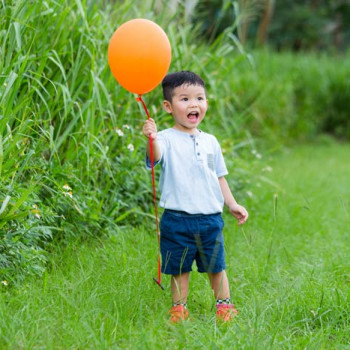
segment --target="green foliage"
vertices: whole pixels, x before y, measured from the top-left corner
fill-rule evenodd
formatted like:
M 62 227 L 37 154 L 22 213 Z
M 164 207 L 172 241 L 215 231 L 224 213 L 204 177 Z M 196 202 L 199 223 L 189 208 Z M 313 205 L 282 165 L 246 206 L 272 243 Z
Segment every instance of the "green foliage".
M 308 51 L 312 50 L 345 51 L 350 42 L 350 8 L 348 0 L 318 0 L 314 1 L 306 0 L 286 0 L 282 1 L 268 0 L 238 0 L 234 1 L 220 0 L 199 0 L 196 8 L 192 15 L 192 20 L 200 26 L 202 35 L 210 41 L 226 30 L 236 33 L 254 47 L 258 42 L 259 32 L 267 10 L 270 14 L 266 29 L 267 39 L 266 45 L 274 49 L 281 50 Z
M 296 55 L 291 53 L 281 53 L 277 54 L 267 51 L 254 52 L 255 71 L 243 64 L 235 77 L 237 97 L 236 107 L 239 115 L 245 113 L 247 124 L 253 135 L 269 140 L 269 143 L 292 142 L 309 139 L 320 133 L 327 133 L 345 139 L 349 139 L 349 95 L 350 83 L 348 77 L 350 73 L 350 66 L 348 56 L 330 56 L 311 54 Z
M 107 238 L 77 245 L 73 239 L 64 250 L 58 248 L 53 252 L 54 262 L 41 278 L 33 278 L 20 285 L 0 285 L 0 344 L 3 349 L 209 349 L 348 349 L 350 343 L 349 320 L 350 284 L 349 251 L 350 238 L 348 234 L 350 209 L 348 180 L 350 176 L 350 163 L 345 161 L 350 157 L 350 145 L 333 144 L 325 146 L 316 143 L 290 149 L 271 160 L 263 159 L 258 172 L 266 173 L 265 168 L 271 167 L 268 177 L 275 181 L 275 186 L 265 186 L 257 181 L 249 186 L 252 196 L 244 201 L 250 213 L 249 221 L 242 227 L 226 212 L 224 233 L 228 277 L 230 282 L 232 299 L 240 313 L 232 325 L 217 325 L 215 321 L 215 301 L 207 276 L 196 272 L 191 273 L 188 303 L 191 321 L 175 326 L 168 322 L 168 311 L 171 305 L 169 276 L 161 276 L 166 290 L 162 291 L 151 279 L 157 274 L 157 239 L 147 226 L 126 228 Z
M 336 68 L 332 68 L 332 60 L 310 56 L 296 58 L 288 53 L 281 56 L 265 53 L 247 54 L 231 30 L 235 25 L 214 36 L 210 43 L 202 42 L 199 34 L 200 28 L 187 21 L 181 2 L 177 13 L 171 13 L 168 4 L 145 1 L 137 7 L 127 1 L 115 4 L 102 1 L 18 1 L 0 3 L 0 14 L 4 24 L 0 33 L 0 252 L 0 275 L 7 279 L 22 279 L 29 274 L 41 274 L 49 257 L 52 242 L 68 242 L 72 239 L 95 237 L 115 232 L 125 225 L 152 224 L 152 199 L 150 174 L 145 169 L 143 162 L 146 138 L 140 133 L 145 115 L 133 96 L 118 85 L 109 70 L 106 55 L 109 39 L 116 28 L 125 21 L 137 17 L 144 17 L 155 21 L 165 28 L 172 46 L 172 60 L 170 71 L 186 69 L 195 71 L 203 77 L 208 87 L 209 111 L 201 127 L 217 136 L 222 145 L 228 167 L 234 170 L 228 180 L 234 190 L 242 189 L 255 178 L 254 165 L 249 159 L 259 160 L 255 136 L 263 137 L 276 147 L 286 141 L 315 134 L 319 131 L 331 132 L 339 136 L 349 135 L 348 118 L 348 82 L 349 64 L 339 60 Z M 170 127 L 172 120 L 161 108 L 161 90 L 157 88 L 145 97 L 151 116 L 157 120 L 159 129 Z M 231 7 L 232 3 L 226 2 L 223 11 Z
M 212 108 L 213 114 L 221 117 L 216 120 L 209 120 L 204 127 L 220 131 L 223 138 L 232 138 L 232 122 L 225 118 L 232 97 L 229 84 L 221 84 L 221 75 L 232 70 L 238 60 L 244 59 L 245 53 L 236 51 L 236 42 L 223 34 L 209 47 L 196 40 L 196 31 L 183 19 L 167 14 L 167 6 L 151 12 L 153 1 L 146 1 L 137 8 L 129 2 L 114 4 L 101 1 L 85 2 L 29 1 L 0 2 L 0 14 L 4 25 L 0 33 L 0 173 L 1 177 L 0 198 L 1 255 L 0 270 L 4 278 L 21 278 L 28 274 L 42 274 L 51 242 L 64 242 L 81 237 L 95 237 L 118 230 L 120 226 L 128 223 L 137 224 L 142 223 L 152 210 L 152 196 L 150 188 L 150 176 L 143 164 L 145 139 L 141 132 L 144 116 L 133 95 L 118 86 L 109 69 L 106 56 L 109 39 L 117 26 L 131 18 L 142 17 L 153 19 L 165 28 L 173 48 L 172 70 L 193 69 L 207 79 L 211 96 L 217 96 L 217 91 L 230 98 L 221 103 L 219 96 Z M 153 118 L 159 119 L 159 129 L 169 126 L 170 119 L 161 109 L 161 90 L 157 89 L 145 98 Z M 233 154 L 233 146 L 231 142 L 226 152 Z M 222 66 L 223 72 L 217 71 Z
M 327 8 L 324 3 L 321 7 L 313 7 L 309 1 L 300 1 L 294 1 L 276 2 L 274 17 L 269 29 L 270 33 L 270 43 L 279 49 L 289 49 L 297 50 L 315 48 L 320 48 L 321 45 L 332 44 L 332 42 L 326 42 L 330 39 L 324 37 L 329 33 L 326 33 L 325 28 L 329 23 L 331 14 L 327 10 Z

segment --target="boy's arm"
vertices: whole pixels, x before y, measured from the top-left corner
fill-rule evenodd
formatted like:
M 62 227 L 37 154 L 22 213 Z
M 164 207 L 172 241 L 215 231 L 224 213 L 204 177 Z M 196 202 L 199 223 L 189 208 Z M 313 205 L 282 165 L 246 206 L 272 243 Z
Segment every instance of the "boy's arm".
M 156 162 L 160 160 L 161 156 L 161 151 L 159 145 L 157 141 L 157 128 L 155 123 L 153 119 L 149 118 L 151 119 L 146 120 L 143 127 L 143 134 L 149 139 L 150 136 L 152 139 L 153 152 L 154 162 Z M 146 150 L 148 158 L 151 158 L 150 151 L 150 141 L 148 141 L 147 146 Z
M 231 214 L 232 215 L 238 220 L 238 224 L 241 225 L 245 223 L 247 221 L 248 217 L 248 213 L 246 209 L 242 206 L 237 203 L 233 196 L 226 180 L 224 176 L 218 178 L 222 194 L 223 194 L 224 200 L 225 205 L 227 206 Z

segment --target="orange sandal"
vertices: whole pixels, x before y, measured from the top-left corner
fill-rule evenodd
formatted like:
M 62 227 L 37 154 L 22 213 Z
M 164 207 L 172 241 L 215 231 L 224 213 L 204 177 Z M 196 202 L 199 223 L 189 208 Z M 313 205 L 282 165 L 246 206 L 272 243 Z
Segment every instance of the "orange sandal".
M 216 316 L 217 316 L 217 320 L 221 322 L 228 322 L 232 321 L 234 317 L 238 314 L 238 312 L 235 308 L 233 304 L 220 304 L 216 305 L 217 309 Z
M 173 306 L 169 311 L 168 313 L 171 315 L 170 319 L 171 323 L 178 323 L 182 321 L 187 320 L 189 316 L 189 314 L 188 310 L 184 307 L 185 306 L 180 304 L 180 305 Z

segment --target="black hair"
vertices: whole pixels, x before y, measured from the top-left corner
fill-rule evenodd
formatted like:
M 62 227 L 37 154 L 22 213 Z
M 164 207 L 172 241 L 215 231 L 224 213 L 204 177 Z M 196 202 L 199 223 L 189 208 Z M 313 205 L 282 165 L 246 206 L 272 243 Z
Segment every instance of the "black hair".
M 189 85 L 197 85 L 202 86 L 205 90 L 205 84 L 202 78 L 196 74 L 192 72 L 188 71 L 179 71 L 181 72 L 176 72 L 166 75 L 162 82 L 163 93 L 164 99 L 170 102 L 172 101 L 173 91 L 175 88 L 184 84 Z

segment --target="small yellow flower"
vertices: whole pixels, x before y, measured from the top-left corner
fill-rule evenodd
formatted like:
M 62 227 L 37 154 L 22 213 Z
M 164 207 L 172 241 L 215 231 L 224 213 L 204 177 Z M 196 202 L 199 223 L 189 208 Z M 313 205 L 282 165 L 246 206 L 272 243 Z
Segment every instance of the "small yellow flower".
M 8 84 L 6 82 L 2 84 L 4 85 L 2 86 L 7 87 Z
M 68 191 L 70 192 L 64 192 L 65 197 L 66 196 L 69 196 L 70 198 L 74 198 L 73 197 L 72 191 Z
M 68 191 L 72 191 L 72 188 L 66 183 L 63 187 L 63 189 L 67 190 Z
M 38 220 L 39 219 L 41 218 L 40 211 L 38 208 L 39 207 L 35 204 L 33 204 L 32 208 L 33 206 L 32 212 Z
M 24 138 L 22 141 L 22 145 L 27 145 L 29 143 L 29 139 L 28 138 Z
M 1 281 L 1 282 L 4 286 L 8 286 L 8 282 L 5 280 Z

